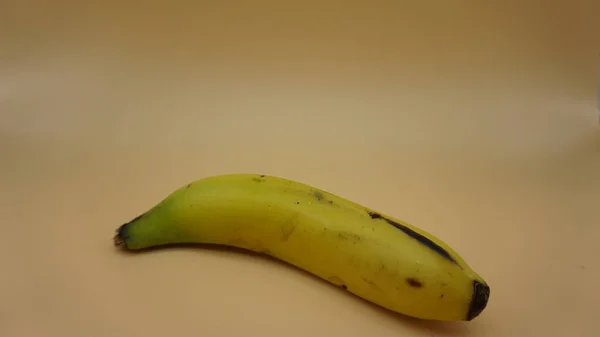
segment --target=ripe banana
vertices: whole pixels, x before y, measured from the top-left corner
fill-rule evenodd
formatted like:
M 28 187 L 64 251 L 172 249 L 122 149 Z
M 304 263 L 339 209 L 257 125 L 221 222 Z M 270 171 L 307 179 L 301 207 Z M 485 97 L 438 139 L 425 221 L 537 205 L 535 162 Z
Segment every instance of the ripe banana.
M 231 246 L 266 254 L 305 270 L 362 298 L 396 312 L 417 318 L 450 321 L 470 321 L 479 315 L 487 305 L 490 289 L 486 282 L 450 247 L 435 237 L 409 224 L 317 188 L 283 178 L 253 174 L 228 174 L 205 178 L 181 187 L 143 214 L 119 227 L 114 238 L 115 244 L 129 250 L 133 250 L 178 243 L 201 243 Z

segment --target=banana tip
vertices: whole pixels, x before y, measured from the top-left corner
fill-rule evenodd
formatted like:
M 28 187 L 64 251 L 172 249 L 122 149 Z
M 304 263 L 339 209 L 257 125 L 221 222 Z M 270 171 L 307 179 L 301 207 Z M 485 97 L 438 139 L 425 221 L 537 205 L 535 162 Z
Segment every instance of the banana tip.
M 116 233 L 113 238 L 113 242 L 115 246 L 121 247 L 125 247 L 127 238 L 125 234 L 126 223 L 118 228 L 117 227 Z
M 127 240 L 129 239 L 128 228 L 131 224 L 137 221 L 143 217 L 148 213 L 146 212 L 145 212 L 136 217 L 130 221 L 120 226 L 116 229 L 116 233 L 113 238 L 114 245 L 117 246 L 124 248 L 128 248 L 127 245 Z
M 467 316 L 467 320 L 470 321 L 479 316 L 486 307 L 488 303 L 490 292 L 490 288 L 487 284 L 475 281 L 473 283 L 473 292 L 469 309 Z

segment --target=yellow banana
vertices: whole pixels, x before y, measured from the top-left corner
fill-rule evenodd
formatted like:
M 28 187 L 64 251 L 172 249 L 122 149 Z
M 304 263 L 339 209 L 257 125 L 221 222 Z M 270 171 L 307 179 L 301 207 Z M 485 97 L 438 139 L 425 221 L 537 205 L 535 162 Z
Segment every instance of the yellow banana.
M 266 254 L 291 264 L 345 289 L 362 298 L 396 312 L 417 318 L 450 321 L 470 321 L 479 315 L 487 305 L 490 289 L 486 282 L 450 247 L 435 237 L 407 223 L 314 187 L 278 177 L 250 174 L 228 174 L 205 178 L 179 188 L 145 213 L 118 228 L 114 240 L 116 245 L 132 250 L 177 243 L 201 243 L 231 246 Z

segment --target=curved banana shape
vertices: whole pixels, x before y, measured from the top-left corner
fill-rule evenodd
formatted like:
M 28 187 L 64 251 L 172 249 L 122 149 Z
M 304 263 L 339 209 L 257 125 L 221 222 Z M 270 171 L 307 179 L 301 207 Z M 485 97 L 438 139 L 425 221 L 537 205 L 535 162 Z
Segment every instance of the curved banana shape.
M 362 298 L 394 311 L 418 318 L 438 320 L 471 320 L 478 316 L 487 305 L 490 289 L 486 283 L 452 248 L 433 236 L 409 224 L 314 187 L 277 177 L 252 174 L 228 174 L 205 178 L 178 189 L 145 213 L 118 228 L 114 244 L 133 250 L 175 243 L 204 243 L 232 246 L 266 254 L 291 264 L 345 289 Z

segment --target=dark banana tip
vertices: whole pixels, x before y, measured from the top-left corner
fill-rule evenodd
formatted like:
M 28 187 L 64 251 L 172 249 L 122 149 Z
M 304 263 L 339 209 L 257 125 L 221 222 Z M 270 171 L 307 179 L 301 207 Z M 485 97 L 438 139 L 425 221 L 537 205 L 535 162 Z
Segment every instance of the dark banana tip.
M 142 214 L 141 214 L 130 221 L 122 225 L 116 230 L 116 234 L 113 238 L 114 243 L 116 246 L 120 246 L 124 248 L 126 248 L 126 244 L 129 237 L 128 229 L 131 224 L 134 223 L 145 216 L 148 213 L 146 212 Z
M 488 301 L 490 293 L 490 289 L 488 285 L 474 280 L 473 285 L 473 292 L 469 309 L 467 316 L 467 321 L 470 321 L 480 315 L 482 311 L 486 308 Z
M 126 231 L 127 233 L 127 225 L 129 224 L 123 224 L 116 230 L 116 234 L 113 238 L 114 244 L 116 246 L 125 247 L 126 242 L 128 237 Z

